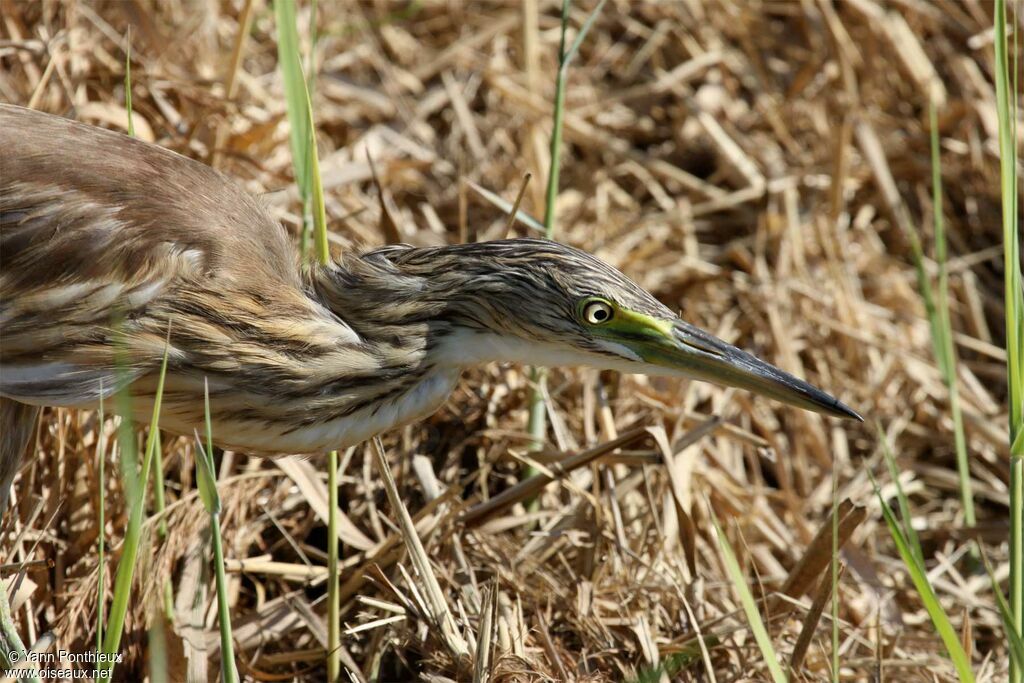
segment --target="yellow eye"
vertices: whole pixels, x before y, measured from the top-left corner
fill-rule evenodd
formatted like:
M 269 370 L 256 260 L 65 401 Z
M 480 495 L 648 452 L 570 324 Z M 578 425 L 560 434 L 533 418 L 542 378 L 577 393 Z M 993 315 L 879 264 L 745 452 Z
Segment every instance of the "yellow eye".
M 613 316 L 613 308 L 607 302 L 599 300 L 592 300 L 584 305 L 583 310 L 583 317 L 586 322 L 595 325 L 599 325 L 608 322 Z

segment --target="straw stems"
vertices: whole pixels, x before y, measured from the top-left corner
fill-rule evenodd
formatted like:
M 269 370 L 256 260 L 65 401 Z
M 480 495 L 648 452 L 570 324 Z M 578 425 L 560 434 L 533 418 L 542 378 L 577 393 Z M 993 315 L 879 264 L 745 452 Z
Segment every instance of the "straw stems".
M 133 118 L 132 99 L 131 72 L 131 36 L 130 28 L 126 39 L 127 49 L 125 65 L 124 85 L 125 93 L 125 104 L 127 119 L 127 131 L 129 136 L 135 137 L 135 131 Z
M 497 598 L 499 587 L 497 578 L 494 578 L 487 589 L 485 595 L 485 602 L 480 622 L 474 666 L 474 683 L 485 683 L 490 680 L 497 610 Z
M 526 190 L 532 177 L 531 173 L 527 172 L 524 176 L 520 188 L 508 214 L 508 220 L 505 229 L 505 235 L 510 237 L 514 225 L 519 215 L 519 209 Z
M 397 517 L 398 525 L 408 552 L 421 582 L 434 624 L 439 629 L 442 640 L 458 661 L 468 657 L 470 652 L 469 646 L 460 633 L 432 568 L 428 557 L 416 530 L 414 523 L 402 500 L 393 477 L 379 438 L 374 436 L 372 443 L 374 461 L 382 480 L 388 501 Z
M 552 481 L 594 461 L 598 458 L 617 449 L 632 444 L 647 435 L 647 430 L 643 428 L 635 428 L 612 440 L 566 458 L 549 466 L 547 472 L 538 472 L 515 485 L 493 496 L 469 509 L 460 517 L 460 521 L 468 527 L 481 523 L 493 515 L 519 502 L 535 498 Z M 697 429 L 686 437 L 684 443 L 694 439 L 694 433 L 702 436 L 710 431 L 712 427 Z
M 225 83 L 225 99 L 230 103 L 237 97 L 238 80 L 237 76 L 240 69 L 246 41 L 250 33 L 253 16 L 253 7 L 255 0 L 245 0 L 241 13 L 229 63 L 229 67 Z M 214 168 L 220 168 L 223 156 L 224 146 L 230 135 L 230 126 L 226 120 L 220 122 L 216 130 L 215 142 L 211 164 Z

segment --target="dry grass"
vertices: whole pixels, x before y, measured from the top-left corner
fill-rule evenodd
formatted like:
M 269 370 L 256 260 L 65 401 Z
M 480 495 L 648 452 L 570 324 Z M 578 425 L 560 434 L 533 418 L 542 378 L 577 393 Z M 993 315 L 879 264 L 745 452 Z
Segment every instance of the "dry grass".
M 1007 570 L 1007 406 L 1002 335 L 999 188 L 989 3 L 947 0 L 755 2 L 694 0 L 668 4 L 609 3 L 570 71 L 558 236 L 618 266 L 691 321 L 825 387 L 883 427 L 894 445 L 935 585 L 983 681 L 1005 680 L 1008 657 L 988 581 L 966 560 L 967 539 L 978 535 L 1004 582 Z M 867 472 L 888 483 L 874 426 L 833 421 L 709 385 L 555 369 L 549 378 L 549 447 L 537 457 L 542 470 L 567 454 L 624 439 L 543 492 L 537 514 L 527 515 L 518 496 L 463 519 L 463 511 L 514 486 L 530 448 L 525 428 L 530 388 L 522 367 L 490 367 L 469 374 L 440 413 L 383 440 L 405 504 L 412 513 L 459 634 L 443 634 L 406 553 L 368 446 L 343 455 L 343 663 L 357 680 L 472 680 L 473 663 L 453 657 L 453 641 L 491 642 L 492 680 L 627 680 L 663 664 L 683 664 L 679 680 L 764 680 L 768 675 L 726 573 L 708 512 L 710 504 L 738 553 L 783 664 L 799 659 L 794 679 L 831 680 L 831 626 L 827 604 L 833 475 L 844 500 L 840 630 L 843 680 L 953 680 L 953 670 L 907 578 L 878 511 Z M 535 31 L 516 2 L 451 2 L 320 2 L 315 106 L 333 250 L 356 249 L 396 239 L 418 244 L 504 236 L 507 218 L 470 188 L 470 180 L 512 201 L 526 172 L 534 174 L 521 206 L 541 216 L 558 38 L 558 8 L 542 2 Z M 251 35 L 238 41 L 246 1 L 1 2 L 0 7 L 0 99 L 117 128 L 124 124 L 123 64 L 130 26 L 136 132 L 173 150 L 217 165 L 265 200 L 288 227 L 299 225 L 272 11 L 265 0 L 253 2 Z M 239 670 L 248 680 L 324 679 L 326 498 L 320 460 L 263 460 L 226 452 L 219 473 Z M 39 428 L 35 458 L 19 478 L 8 562 L 33 562 L 15 603 L 28 642 L 52 629 L 60 648 L 82 652 L 94 644 L 96 581 L 111 582 L 113 565 L 97 567 L 97 457 L 119 459 L 95 413 L 50 410 Z M 219 668 L 214 596 L 191 443 L 164 440 L 169 537 L 157 545 L 151 519 L 119 676 L 134 681 L 146 675 L 148 621 L 158 615 L 162 582 L 169 576 L 175 589 L 174 623 L 167 629 L 171 680 L 212 680 Z M 903 229 L 922 231 L 931 251 L 927 92 L 939 97 L 954 327 L 978 521 L 977 532 L 963 530 L 947 390 L 936 365 Z M 121 486 L 114 476 L 107 483 L 109 561 L 117 561 L 126 515 Z M 372 155 L 386 196 L 379 199 L 366 152 Z

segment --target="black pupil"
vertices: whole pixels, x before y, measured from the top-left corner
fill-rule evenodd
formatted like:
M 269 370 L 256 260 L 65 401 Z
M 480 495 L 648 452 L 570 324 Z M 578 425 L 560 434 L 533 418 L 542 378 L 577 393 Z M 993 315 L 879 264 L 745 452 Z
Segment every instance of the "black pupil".
M 596 321 L 603 321 L 607 319 L 607 311 L 599 306 L 595 306 L 593 313 L 593 316 Z

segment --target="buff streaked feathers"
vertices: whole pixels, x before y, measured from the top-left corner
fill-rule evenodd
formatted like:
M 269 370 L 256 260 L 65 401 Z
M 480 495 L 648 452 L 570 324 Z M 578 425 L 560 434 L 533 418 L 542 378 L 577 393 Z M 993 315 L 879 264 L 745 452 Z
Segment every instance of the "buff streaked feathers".
M 4 496 L 24 451 L 24 420 L 35 420 L 35 405 L 93 407 L 119 386 L 114 337 L 120 335 L 136 416 L 148 417 L 170 320 L 170 358 L 160 426 L 186 435 L 203 422 L 203 381 L 209 381 L 214 437 L 223 446 L 256 453 L 315 452 L 346 446 L 434 412 L 448 396 L 464 367 L 495 360 L 550 365 L 587 365 L 630 372 L 691 377 L 744 388 L 801 407 L 841 417 L 857 417 L 853 411 L 821 391 L 688 324 L 615 269 L 576 249 L 552 242 L 526 239 L 426 248 L 392 245 L 303 273 L 285 232 L 255 200 L 214 169 L 151 144 L 58 117 L 0 104 L 0 256 L 0 414 L 6 422 L 0 444 L 0 473 Z

